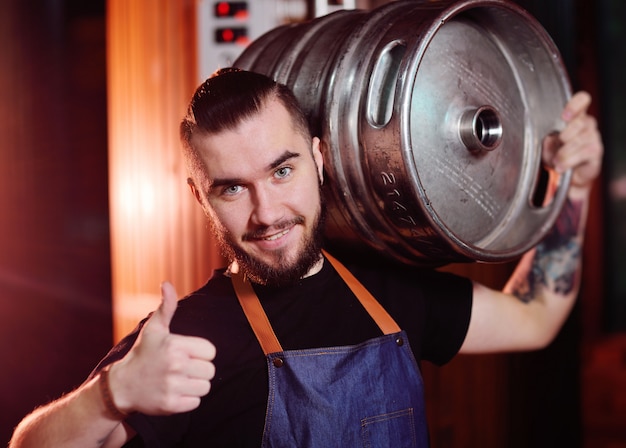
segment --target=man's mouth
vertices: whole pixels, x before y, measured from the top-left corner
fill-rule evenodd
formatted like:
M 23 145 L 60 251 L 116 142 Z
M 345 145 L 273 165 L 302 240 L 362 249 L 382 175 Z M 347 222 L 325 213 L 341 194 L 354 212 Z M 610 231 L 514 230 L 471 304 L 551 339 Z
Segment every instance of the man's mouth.
M 243 236 L 243 241 L 275 241 L 288 234 L 292 230 L 294 226 L 299 225 L 304 223 L 304 219 L 301 217 L 297 217 L 287 222 L 284 222 L 275 226 L 258 229 Z M 273 231 L 277 233 L 269 233 L 269 231 Z
M 273 241 L 287 234 L 290 230 L 290 228 L 286 229 L 285 229 L 278 233 L 265 237 L 259 238 L 266 241 Z

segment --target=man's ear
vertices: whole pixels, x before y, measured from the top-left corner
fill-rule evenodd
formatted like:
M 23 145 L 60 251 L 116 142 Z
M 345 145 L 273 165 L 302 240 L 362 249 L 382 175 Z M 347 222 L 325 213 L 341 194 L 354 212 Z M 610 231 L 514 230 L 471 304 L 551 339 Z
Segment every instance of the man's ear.
M 197 189 L 193 180 L 194 179 L 188 178 L 187 180 L 187 184 L 189 185 L 191 192 L 200 205 L 203 205 L 199 190 Z
M 319 179 L 321 184 L 323 184 L 324 177 L 323 170 L 323 159 L 322 148 L 324 144 L 317 136 L 312 139 L 312 152 L 313 156 L 318 172 Z

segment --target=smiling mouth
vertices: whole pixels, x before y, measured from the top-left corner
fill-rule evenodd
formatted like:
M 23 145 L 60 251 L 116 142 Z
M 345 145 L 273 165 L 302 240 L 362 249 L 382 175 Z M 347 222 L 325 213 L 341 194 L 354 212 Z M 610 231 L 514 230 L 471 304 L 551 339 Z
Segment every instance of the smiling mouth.
M 274 241 L 279 239 L 287 234 L 297 225 L 304 224 L 304 218 L 299 216 L 289 221 L 280 223 L 280 224 L 271 227 L 265 227 L 244 235 L 243 240 L 246 241 Z M 269 234 L 270 229 L 276 232 L 276 233 Z
M 290 228 L 288 229 L 282 230 L 282 231 L 276 234 L 266 237 L 259 238 L 265 241 L 273 241 L 287 234 L 290 230 Z

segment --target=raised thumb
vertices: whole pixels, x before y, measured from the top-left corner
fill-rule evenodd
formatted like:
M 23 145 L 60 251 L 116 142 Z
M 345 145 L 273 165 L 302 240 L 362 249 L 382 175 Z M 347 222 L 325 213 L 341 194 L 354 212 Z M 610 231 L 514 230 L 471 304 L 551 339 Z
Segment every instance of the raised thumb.
M 177 294 L 173 285 L 168 282 L 163 282 L 161 286 L 162 301 L 158 309 L 153 313 L 152 319 L 155 320 L 165 328 L 169 330 L 169 326 L 177 307 Z

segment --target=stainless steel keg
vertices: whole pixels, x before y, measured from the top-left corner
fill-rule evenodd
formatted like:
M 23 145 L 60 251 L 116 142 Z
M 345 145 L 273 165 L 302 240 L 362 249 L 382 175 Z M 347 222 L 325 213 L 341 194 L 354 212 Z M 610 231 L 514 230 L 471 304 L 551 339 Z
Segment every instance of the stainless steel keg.
M 555 221 L 566 196 L 570 173 L 563 175 L 555 195 L 548 199 L 540 187 L 541 149 L 543 138 L 562 127 L 559 116 L 572 91 L 559 53 L 548 34 L 533 17 L 512 2 L 500 0 L 427 1 L 399 0 L 370 11 L 339 11 L 303 24 L 278 27 L 253 42 L 233 65 L 266 74 L 291 87 L 309 115 L 312 128 L 323 140 L 329 216 L 326 234 L 332 247 L 362 253 L 364 248 L 404 263 L 425 264 L 465 261 L 499 262 L 514 259 L 540 241 Z

